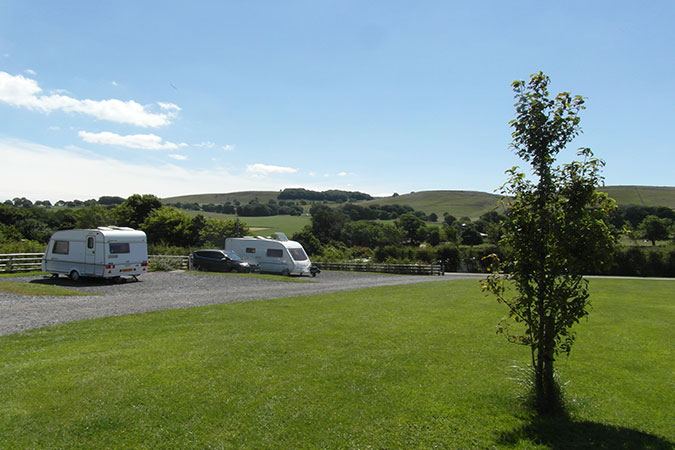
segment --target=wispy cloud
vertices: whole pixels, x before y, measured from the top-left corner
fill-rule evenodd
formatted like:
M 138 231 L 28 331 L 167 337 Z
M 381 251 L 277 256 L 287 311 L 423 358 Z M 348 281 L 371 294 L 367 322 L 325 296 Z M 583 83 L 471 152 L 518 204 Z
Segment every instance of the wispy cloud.
M 216 144 L 213 142 L 209 141 L 205 141 L 197 144 L 193 144 L 192 146 L 194 147 L 201 148 L 206 148 L 210 149 L 215 147 Z
M 285 174 L 296 173 L 298 169 L 287 167 L 271 165 L 261 164 L 259 163 L 257 164 L 248 165 L 246 171 L 251 174 L 256 175 L 262 176 L 276 174 Z
M 84 114 L 103 120 L 119 123 L 130 124 L 141 127 L 158 127 L 168 125 L 180 109 L 177 105 L 166 103 L 159 104 L 160 108 L 168 112 L 158 113 L 153 113 L 146 107 L 132 100 L 126 101 L 115 99 L 102 100 L 78 99 L 69 96 L 58 94 L 43 95 L 37 81 L 20 75 L 13 76 L 6 72 L 0 72 L 0 101 L 16 107 L 22 107 L 47 113 L 59 110 Z
M 168 157 L 176 160 L 183 161 L 187 160 L 188 158 L 188 157 L 183 155 L 177 154 L 169 154 Z
M 233 151 L 235 149 L 235 145 L 229 144 L 227 144 L 223 146 L 223 150 L 228 151 Z
M 113 80 L 111 83 L 113 87 L 114 85 L 115 87 L 119 86 L 119 83 Z
M 152 134 L 121 135 L 110 132 L 92 133 L 81 130 L 78 134 L 85 142 L 103 145 L 109 145 L 120 146 L 137 149 L 152 150 L 176 150 L 180 147 L 186 146 L 186 144 L 176 144 L 168 141 L 162 142 L 162 137 Z
M 28 75 L 36 76 L 37 74 L 37 72 L 31 69 L 27 69 L 26 71 L 25 69 L 25 73 L 30 74 Z
M 0 180 L 0 200 L 23 196 L 33 199 L 48 199 L 54 202 L 58 200 L 97 198 L 103 195 L 115 195 L 126 197 L 134 193 L 150 193 L 163 197 L 179 195 L 191 192 L 233 192 L 247 190 L 278 190 L 284 187 L 276 181 L 252 177 L 247 174 L 238 175 L 216 165 L 204 170 L 190 169 L 169 162 L 162 164 L 118 160 L 110 156 L 103 156 L 78 148 L 62 149 L 19 140 L 0 138 Z M 102 182 L 101 174 L 114 174 L 115 183 Z M 78 176 L 63 176 L 77 172 Z M 25 173 L 31 173 L 31 177 L 26 177 Z
M 162 109 L 170 111 L 181 111 L 181 109 L 178 105 L 171 103 L 157 102 L 157 103 Z

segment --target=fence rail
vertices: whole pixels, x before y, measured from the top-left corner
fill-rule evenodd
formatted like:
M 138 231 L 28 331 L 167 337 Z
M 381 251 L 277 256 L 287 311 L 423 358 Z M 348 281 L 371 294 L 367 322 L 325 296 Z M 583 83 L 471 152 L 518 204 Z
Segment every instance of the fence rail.
M 189 270 L 189 264 L 190 258 L 189 256 L 171 255 L 148 255 L 149 262 L 153 262 L 158 265 L 162 264 L 171 268 L 173 268 L 185 270 Z
M 27 271 L 41 270 L 41 262 L 45 253 L 15 253 L 11 254 L 0 254 L 0 273 L 18 272 Z M 189 256 L 160 255 L 147 255 L 151 263 L 154 259 L 155 263 L 170 262 L 172 266 L 176 266 L 176 268 L 187 270 L 189 266 Z
M 387 264 L 365 263 L 341 263 L 319 262 L 312 263 L 322 270 L 336 270 L 345 271 L 370 272 L 400 274 L 429 275 L 443 275 L 442 265 L 410 264 Z
M 0 272 L 14 272 L 40 270 L 41 268 L 41 263 L 44 253 L 14 253 L 10 254 L 0 254 Z
M 441 265 L 409 264 L 386 264 L 364 263 L 340 263 L 316 262 L 313 264 L 323 270 L 333 270 L 363 272 L 370 272 L 400 274 L 433 275 L 444 275 Z M 15 253 L 11 254 L 0 254 L 0 273 L 41 270 L 41 263 L 44 253 Z M 149 262 L 169 268 L 189 270 L 189 256 L 163 255 L 148 255 Z

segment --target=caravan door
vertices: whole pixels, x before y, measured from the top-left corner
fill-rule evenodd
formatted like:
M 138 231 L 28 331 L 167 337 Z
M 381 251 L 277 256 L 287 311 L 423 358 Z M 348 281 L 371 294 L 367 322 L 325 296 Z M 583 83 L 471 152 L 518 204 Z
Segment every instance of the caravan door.
M 261 261 L 261 270 L 265 272 L 279 273 L 283 273 L 289 269 L 289 263 L 287 258 L 283 249 L 279 248 L 267 248 L 266 250 L 265 257 L 263 261 Z
M 86 237 L 85 247 L 84 270 L 83 275 L 95 275 L 96 257 L 95 253 L 96 249 L 96 234 L 91 234 Z

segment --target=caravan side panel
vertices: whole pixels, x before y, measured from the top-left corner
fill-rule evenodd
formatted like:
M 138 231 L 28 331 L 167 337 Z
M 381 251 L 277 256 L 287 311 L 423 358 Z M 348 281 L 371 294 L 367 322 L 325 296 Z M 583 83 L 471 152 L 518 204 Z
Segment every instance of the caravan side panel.
M 85 230 L 68 230 L 58 231 L 53 234 L 47 246 L 42 264 L 42 270 L 54 274 L 70 275 L 74 272 L 79 276 L 86 276 L 111 278 L 123 276 L 135 276 L 147 272 L 148 266 L 147 246 L 145 233 L 134 230 L 123 230 L 107 228 Z

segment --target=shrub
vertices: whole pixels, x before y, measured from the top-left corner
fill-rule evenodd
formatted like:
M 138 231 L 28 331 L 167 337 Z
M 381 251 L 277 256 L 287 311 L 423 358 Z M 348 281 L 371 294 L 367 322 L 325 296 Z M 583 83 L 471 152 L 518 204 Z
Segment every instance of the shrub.
M 158 256 L 151 259 L 149 266 L 150 271 L 168 271 L 179 270 L 183 268 L 183 264 L 181 260 L 173 258 L 169 258 Z
M 15 241 L 0 243 L 0 253 L 40 253 L 44 252 L 46 248 L 46 244 L 41 243 L 37 241 L 31 240 L 21 240 L 19 241 Z
M 164 255 L 185 256 L 190 254 L 192 250 L 190 248 L 186 247 L 171 245 L 164 242 L 159 242 L 161 243 L 148 244 L 148 254 L 153 255 Z M 209 245 L 204 246 L 208 247 Z

